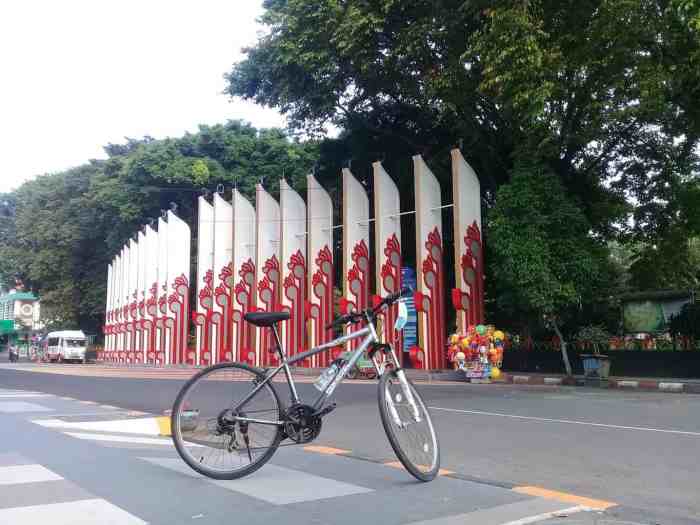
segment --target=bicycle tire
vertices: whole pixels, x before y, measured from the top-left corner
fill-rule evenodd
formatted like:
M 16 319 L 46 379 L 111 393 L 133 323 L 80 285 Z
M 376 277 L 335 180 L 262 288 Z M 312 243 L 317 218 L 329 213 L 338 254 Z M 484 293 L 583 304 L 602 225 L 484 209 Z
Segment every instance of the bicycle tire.
M 201 462 L 197 462 L 187 451 L 185 442 L 182 436 L 182 431 L 179 421 L 180 408 L 189 391 L 207 375 L 226 368 L 242 370 L 261 380 L 265 378 L 264 374 L 259 370 L 242 363 L 231 363 L 227 362 L 211 366 L 201 371 L 195 375 L 182 387 L 175 400 L 171 414 L 171 432 L 174 445 L 181 458 L 194 470 L 206 476 L 214 479 L 227 480 L 237 479 L 248 475 L 256 471 L 269 461 L 276 451 L 284 437 L 282 430 L 279 426 L 272 442 L 264 453 L 249 464 L 243 468 L 229 471 L 223 471 L 209 468 Z M 272 395 L 276 405 L 278 419 L 282 419 L 284 408 L 272 383 L 268 382 L 261 391 L 267 389 Z M 196 444 L 196 440 L 189 441 Z
M 409 457 L 414 451 L 405 450 L 408 446 L 402 445 L 399 433 L 406 431 L 398 429 L 389 410 L 387 395 L 389 382 L 395 380 L 399 384 L 398 373 L 394 370 L 387 370 L 380 378 L 378 385 L 378 402 L 381 421 L 390 444 L 400 462 L 410 474 L 420 481 L 429 482 L 437 476 L 440 466 L 440 454 L 439 443 L 430 414 L 422 398 L 411 382 L 406 378 L 412 394 L 421 412 L 430 434 L 431 444 L 434 448 L 433 458 L 427 469 L 425 464 L 418 463 Z M 425 449 L 425 443 L 422 448 Z

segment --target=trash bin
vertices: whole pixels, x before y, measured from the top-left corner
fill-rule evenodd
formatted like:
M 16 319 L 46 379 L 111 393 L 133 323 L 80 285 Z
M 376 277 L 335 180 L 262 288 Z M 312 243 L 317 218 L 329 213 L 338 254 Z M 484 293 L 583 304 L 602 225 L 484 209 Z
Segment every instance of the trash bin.
M 609 356 L 600 354 L 580 354 L 583 364 L 585 383 L 600 387 L 600 382 L 606 382 L 609 376 L 610 368 L 610 360 Z

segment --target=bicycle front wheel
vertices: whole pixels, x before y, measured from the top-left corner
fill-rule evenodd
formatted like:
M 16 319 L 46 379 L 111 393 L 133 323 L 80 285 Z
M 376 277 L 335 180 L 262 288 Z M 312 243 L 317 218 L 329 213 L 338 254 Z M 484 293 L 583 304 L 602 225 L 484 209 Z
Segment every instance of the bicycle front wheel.
M 404 375 L 403 382 L 397 372 L 388 369 L 381 377 L 379 383 L 379 409 L 381 420 L 389 441 L 398 458 L 408 472 L 421 481 L 430 481 L 436 477 L 440 466 L 440 459 L 438 439 L 428 410 L 420 395 L 413 385 Z
M 266 383 L 238 412 L 233 412 L 233 408 L 253 391 L 265 377 L 261 372 L 244 364 L 234 363 L 222 363 L 203 370 L 190 379 L 184 386 L 177 397 L 172 410 L 171 419 L 172 437 L 178 453 L 187 464 L 197 472 L 216 479 L 235 479 L 254 472 L 271 458 L 283 437 L 281 428 L 273 423 L 282 420 L 282 411 L 278 396 L 271 383 Z M 256 421 L 241 421 L 236 418 L 245 418 Z

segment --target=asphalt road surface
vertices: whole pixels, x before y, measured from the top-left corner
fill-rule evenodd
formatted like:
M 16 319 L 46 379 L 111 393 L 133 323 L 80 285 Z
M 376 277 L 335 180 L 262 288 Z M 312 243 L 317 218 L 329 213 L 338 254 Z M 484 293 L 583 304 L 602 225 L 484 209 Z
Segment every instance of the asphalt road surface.
M 91 377 L 83 374 L 105 375 L 97 368 L 67 365 L 43 366 L 0 364 L 0 523 L 16 524 L 139 523 L 288 523 L 479 524 L 520 524 L 536 522 L 559 524 L 700 524 L 700 396 L 545 386 L 426 384 L 417 385 L 432 410 L 441 444 L 443 476 L 428 484 L 415 482 L 405 471 L 391 466 L 396 460 L 380 425 L 375 382 L 345 383 L 335 393 L 338 409 L 326 417 L 322 432 L 312 448 L 282 447 L 267 466 L 245 480 L 217 482 L 199 477 L 178 458 L 167 438 L 151 433 L 147 424 L 170 407 L 185 377 L 170 373 L 164 380 L 124 371 L 125 377 Z M 313 388 L 307 383 L 298 385 L 302 397 Z M 275 384 L 285 400 L 284 384 Z

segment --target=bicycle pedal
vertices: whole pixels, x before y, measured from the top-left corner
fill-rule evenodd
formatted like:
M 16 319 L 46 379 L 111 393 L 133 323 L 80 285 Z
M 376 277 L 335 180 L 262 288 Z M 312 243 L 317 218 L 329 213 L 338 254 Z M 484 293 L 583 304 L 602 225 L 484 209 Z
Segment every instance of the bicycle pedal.
M 337 406 L 337 403 L 333 403 L 316 412 L 312 416 L 315 417 L 322 418 L 323 417 L 334 410 Z

